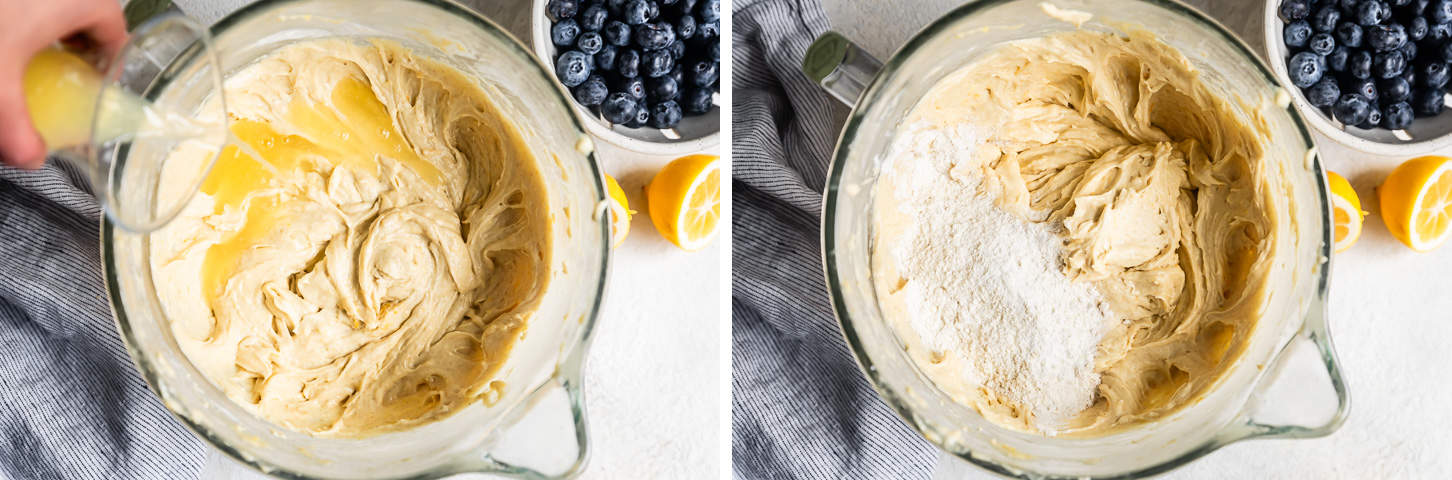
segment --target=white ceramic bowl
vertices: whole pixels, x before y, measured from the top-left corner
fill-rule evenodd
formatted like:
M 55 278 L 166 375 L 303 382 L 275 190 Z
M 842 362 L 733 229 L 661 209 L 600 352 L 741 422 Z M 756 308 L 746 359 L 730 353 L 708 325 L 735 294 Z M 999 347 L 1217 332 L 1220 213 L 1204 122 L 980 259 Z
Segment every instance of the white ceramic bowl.
M 720 97 L 719 93 L 714 96 L 712 109 L 704 115 L 684 117 L 682 121 L 676 128 L 664 130 L 645 128 L 629 128 L 619 125 L 614 125 L 577 103 L 572 102 L 575 109 L 584 120 L 588 133 L 596 138 L 633 152 L 657 155 L 683 155 L 713 149 L 719 145 L 720 107 Z M 530 42 L 535 55 L 553 71 L 557 48 L 550 39 L 551 21 L 546 12 L 547 0 L 534 0 L 531 16 L 532 32 Z
M 1301 113 L 1306 122 L 1316 131 L 1340 143 L 1364 152 L 1380 155 L 1407 157 L 1445 149 L 1452 145 L 1452 108 L 1437 117 L 1415 119 L 1410 127 L 1404 130 L 1391 131 L 1379 128 L 1369 130 L 1344 125 L 1308 102 L 1301 90 L 1290 81 L 1286 65 L 1289 51 L 1284 43 L 1283 34 L 1284 23 L 1278 16 L 1279 0 L 1265 0 L 1264 5 L 1264 30 L 1268 61 L 1278 82 L 1286 89 L 1292 103 Z

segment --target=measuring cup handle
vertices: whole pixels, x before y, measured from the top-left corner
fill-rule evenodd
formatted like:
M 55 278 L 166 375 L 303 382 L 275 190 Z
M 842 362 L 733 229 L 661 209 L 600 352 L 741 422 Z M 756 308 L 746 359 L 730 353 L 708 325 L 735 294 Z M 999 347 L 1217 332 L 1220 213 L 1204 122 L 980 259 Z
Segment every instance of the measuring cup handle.
M 1313 303 L 1301 331 L 1287 344 L 1286 349 L 1290 349 L 1296 342 L 1306 344 L 1316 350 L 1321 366 L 1325 368 L 1330 384 L 1336 395 L 1336 409 L 1330 416 L 1316 425 L 1289 425 L 1255 420 L 1258 415 L 1268 411 L 1257 408 L 1271 403 L 1266 401 L 1253 402 L 1242 415 L 1246 420 L 1237 434 L 1240 438 L 1310 438 L 1326 436 L 1338 429 L 1345 422 L 1350 406 L 1350 400 L 1345 382 L 1342 376 L 1327 325 L 1324 300 Z M 1297 392 L 1296 396 L 1302 398 L 1276 399 L 1279 405 L 1312 405 L 1319 401 L 1324 402 L 1325 398 L 1317 399 L 1304 392 Z M 1254 392 L 1254 397 L 1263 399 L 1268 388 L 1279 381 L 1264 381 Z M 1291 361 L 1295 358 L 1282 358 L 1281 364 Z M 1285 368 L 1284 364 L 1275 368 Z
M 854 106 L 867 86 L 875 77 L 883 64 L 838 32 L 829 31 L 819 36 L 808 48 L 803 60 L 802 71 L 814 82 L 838 100 L 849 106 Z
M 572 478 L 583 470 L 588 458 L 587 424 L 581 378 L 581 354 L 577 354 L 567 365 L 561 365 L 554 376 L 533 394 L 533 404 L 525 415 L 508 428 L 497 445 L 483 456 L 484 466 L 479 472 L 533 480 L 547 480 Z

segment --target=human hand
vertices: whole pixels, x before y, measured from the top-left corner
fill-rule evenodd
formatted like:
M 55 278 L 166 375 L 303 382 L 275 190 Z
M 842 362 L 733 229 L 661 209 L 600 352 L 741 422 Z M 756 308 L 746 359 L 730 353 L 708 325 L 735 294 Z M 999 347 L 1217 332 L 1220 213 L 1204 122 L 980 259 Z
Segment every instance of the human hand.
M 0 16 L 7 24 L 0 32 L 0 164 L 25 168 L 37 168 L 43 164 L 47 148 L 32 124 L 23 91 L 22 80 L 27 65 L 34 54 L 58 41 L 74 46 L 95 51 L 102 60 L 112 59 L 125 44 L 127 37 L 125 21 L 118 0 L 0 0 Z

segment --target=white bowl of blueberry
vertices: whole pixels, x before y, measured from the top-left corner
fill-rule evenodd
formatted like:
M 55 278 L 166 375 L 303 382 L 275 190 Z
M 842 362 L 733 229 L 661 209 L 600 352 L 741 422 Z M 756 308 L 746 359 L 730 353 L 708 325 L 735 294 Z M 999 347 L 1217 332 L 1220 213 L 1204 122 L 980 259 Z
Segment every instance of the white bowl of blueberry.
M 634 152 L 671 155 L 682 154 L 714 148 L 718 142 L 720 110 L 716 104 L 720 87 L 720 0 L 535 0 L 533 45 L 536 55 L 554 68 L 556 79 L 571 93 L 591 135 Z
M 1446 114 L 1452 75 L 1452 0 L 1267 0 L 1265 28 L 1267 47 L 1275 73 L 1291 93 L 1292 101 L 1315 129 L 1337 141 L 1366 152 L 1387 155 L 1409 155 L 1452 146 L 1452 114 Z

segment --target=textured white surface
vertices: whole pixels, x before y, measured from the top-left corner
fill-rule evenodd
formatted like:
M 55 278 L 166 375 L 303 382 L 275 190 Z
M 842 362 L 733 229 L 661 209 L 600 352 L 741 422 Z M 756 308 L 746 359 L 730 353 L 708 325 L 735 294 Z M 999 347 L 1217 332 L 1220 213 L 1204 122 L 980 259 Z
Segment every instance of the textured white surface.
M 634 209 L 641 210 L 632 223 L 630 236 L 614 253 L 607 293 L 584 375 L 592 450 L 589 464 L 580 478 L 714 478 L 721 470 L 720 430 L 725 399 L 720 397 L 721 337 L 724 333 L 721 296 L 723 240 L 719 238 L 700 252 L 683 252 L 659 237 L 644 212 L 643 185 L 672 158 L 640 155 L 601 145 L 599 153 L 605 172 L 618 179 Z M 523 39 L 527 39 L 529 2 L 525 0 L 463 0 Z M 185 13 L 209 23 L 250 2 L 246 0 L 174 0 Z M 256 474 L 213 450 L 201 478 L 259 478 Z
M 1380 218 L 1374 189 L 1402 159 L 1362 155 L 1318 137 L 1317 141 L 1326 165 L 1349 179 L 1361 197 L 1364 209 L 1371 212 L 1358 245 L 1333 260 L 1329 313 L 1332 332 L 1353 403 L 1349 419 L 1340 430 L 1327 438 L 1304 440 L 1256 440 L 1233 444 L 1168 474 L 1166 478 L 1441 478 L 1452 476 L 1452 437 L 1452 382 L 1448 382 L 1452 363 L 1444 343 L 1452 334 L 1452 245 L 1428 254 L 1416 254 L 1389 236 Z M 856 41 L 869 52 L 884 60 L 922 26 L 960 4 L 963 0 L 901 0 L 890 2 L 846 0 L 822 0 L 834 28 Z M 1257 1 L 1190 1 L 1235 30 L 1254 48 L 1261 51 L 1261 3 Z M 940 461 L 937 478 L 990 478 L 986 472 L 947 456 Z

